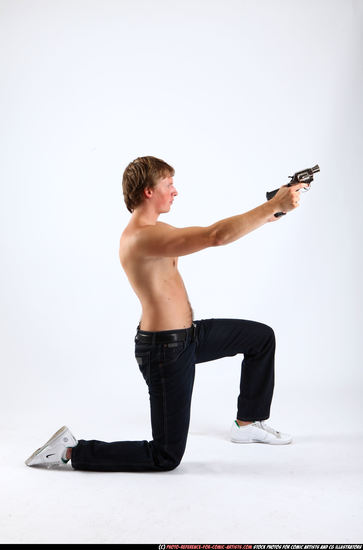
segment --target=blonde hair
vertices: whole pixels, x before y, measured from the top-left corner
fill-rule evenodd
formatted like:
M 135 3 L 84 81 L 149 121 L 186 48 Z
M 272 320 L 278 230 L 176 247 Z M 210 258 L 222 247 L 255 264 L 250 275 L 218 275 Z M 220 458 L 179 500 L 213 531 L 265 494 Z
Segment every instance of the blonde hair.
M 159 178 L 169 176 L 174 176 L 175 172 L 174 168 L 162 160 L 152 156 L 147 156 L 143 157 L 139 157 L 132 161 L 126 168 L 123 174 L 122 182 L 123 194 L 125 203 L 128 210 L 132 213 L 135 208 L 143 202 L 144 198 L 144 189 L 149 188 L 153 189 L 156 185 Z

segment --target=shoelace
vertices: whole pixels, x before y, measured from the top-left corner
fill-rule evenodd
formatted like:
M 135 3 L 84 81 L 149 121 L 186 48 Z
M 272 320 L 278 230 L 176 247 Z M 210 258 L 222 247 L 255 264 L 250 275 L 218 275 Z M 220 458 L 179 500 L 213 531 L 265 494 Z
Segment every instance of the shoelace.
M 267 424 L 266 423 L 265 421 L 257 421 L 253 423 L 268 432 L 278 437 L 280 436 L 280 432 L 276 430 Z

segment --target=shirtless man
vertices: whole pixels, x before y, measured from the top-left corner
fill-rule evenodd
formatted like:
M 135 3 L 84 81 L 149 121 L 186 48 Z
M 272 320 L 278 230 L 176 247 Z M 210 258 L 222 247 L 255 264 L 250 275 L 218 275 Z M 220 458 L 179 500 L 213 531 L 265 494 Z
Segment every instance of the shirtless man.
M 179 465 L 185 450 L 190 419 L 190 410 L 196 364 L 239 354 L 245 355 L 241 367 L 240 393 L 237 402 L 237 414 L 230 431 L 230 440 L 239 443 L 289 444 L 292 440 L 291 436 L 277 431 L 265 423 L 269 416 L 274 384 L 274 364 L 275 338 L 273 329 L 262 323 L 239 319 L 205 319 L 195 321 L 184 284 L 178 269 L 178 257 L 194 253 L 209 247 L 216 247 L 229 244 L 268 222 L 276 221 L 275 212 L 289 212 L 299 205 L 300 189 L 308 184 L 281 187 L 273 199 L 245 213 L 221 220 L 207 227 L 195 227 L 177 228 L 157 220 L 160 214 L 169 212 L 174 199 L 178 194 L 173 182 L 174 169 L 161 159 L 150 157 L 138 157 L 126 167 L 123 177 L 123 192 L 126 205 L 132 216 L 120 239 L 119 255 L 121 264 L 142 306 L 142 314 L 135 336 L 135 357 L 148 388 L 150 403 L 153 440 L 104 442 L 95 440 L 77 440 L 66 426 L 57 431 L 44 446 L 33 453 L 25 463 L 30 466 L 41 464 L 49 467 L 71 461 L 73 469 L 109 471 L 165 471 L 174 469 Z

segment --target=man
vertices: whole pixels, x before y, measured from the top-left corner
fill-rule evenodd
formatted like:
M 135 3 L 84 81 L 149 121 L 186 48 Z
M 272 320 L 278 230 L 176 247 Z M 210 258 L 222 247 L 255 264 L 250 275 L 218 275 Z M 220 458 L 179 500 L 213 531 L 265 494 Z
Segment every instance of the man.
M 178 257 L 194 253 L 209 247 L 223 246 L 235 241 L 266 223 L 280 219 L 273 216 L 278 212 L 289 212 L 299 205 L 300 189 L 308 184 L 281 187 L 273 199 L 245 213 L 221 220 L 207 227 L 177 228 L 157 220 L 160 214 L 169 212 L 177 193 L 173 180 L 175 169 L 160 159 L 148 156 L 137 158 L 126 167 L 123 176 L 123 191 L 125 203 L 132 216 L 120 239 L 119 255 L 121 264 L 142 306 L 142 316 L 135 335 L 135 358 L 148 387 L 150 403 L 153 440 L 104 442 L 95 440 L 77 440 L 65 425 L 25 462 L 30 466 L 41 464 L 48 466 L 71 462 L 73 469 L 107 471 L 165 471 L 175 469 L 179 464 L 185 451 L 190 419 L 190 409 L 196 364 L 239 354 L 244 354 L 241 371 L 240 392 L 237 402 L 237 416 L 231 427 L 230 437 L 233 442 L 246 443 L 289 444 L 292 440 L 291 436 L 277 431 L 265 422 L 269 417 L 274 385 L 274 367 L 275 337 L 273 329 L 262 323 L 238 319 L 210 319 L 193 321 L 193 313 L 183 281 L 177 267 Z

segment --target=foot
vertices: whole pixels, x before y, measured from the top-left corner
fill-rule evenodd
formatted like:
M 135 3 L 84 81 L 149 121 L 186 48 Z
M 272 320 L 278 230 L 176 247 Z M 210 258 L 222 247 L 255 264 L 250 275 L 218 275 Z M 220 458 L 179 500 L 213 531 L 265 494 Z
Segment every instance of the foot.
M 24 463 L 29 466 L 42 465 L 49 467 L 55 466 L 67 463 L 66 453 L 68 448 L 76 446 L 78 442 L 66 426 L 63 426 L 40 448 L 35 451 Z
M 289 444 L 292 440 L 292 436 L 288 434 L 280 432 L 267 425 L 265 421 L 256 421 L 244 426 L 239 426 L 236 420 L 233 422 L 230 433 L 232 442 L 239 443 L 263 443 L 276 445 Z

